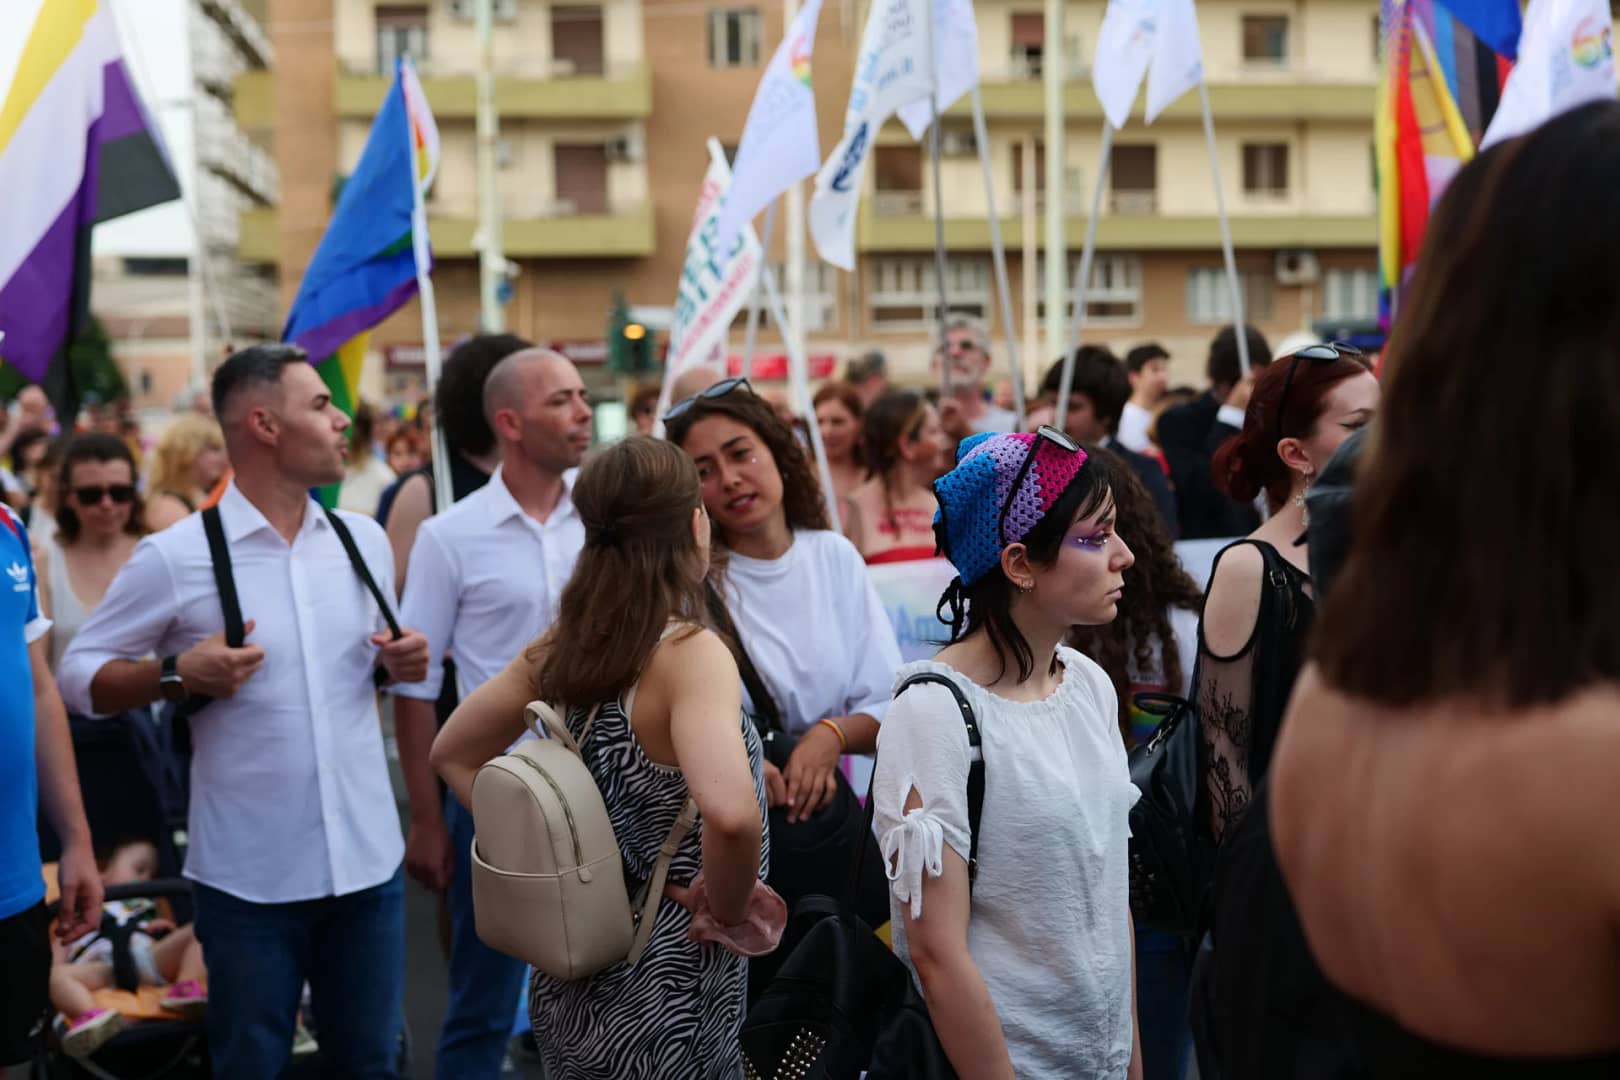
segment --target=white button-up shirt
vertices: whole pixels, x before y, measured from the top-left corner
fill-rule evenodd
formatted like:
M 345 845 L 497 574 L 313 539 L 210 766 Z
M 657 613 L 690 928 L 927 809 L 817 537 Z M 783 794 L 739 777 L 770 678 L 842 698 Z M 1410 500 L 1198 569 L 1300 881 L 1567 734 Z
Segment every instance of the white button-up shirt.
M 422 524 L 410 553 L 401 621 L 427 635 L 431 659 L 425 680 L 392 688 L 395 695 L 428 700 L 437 699 L 441 689 L 446 651 L 455 658 L 459 696 L 464 697 L 496 674 L 556 620 L 561 596 L 584 542 L 584 528 L 570 498 L 576 472 L 564 473 L 564 491 L 544 524 L 522 511 L 498 468 L 484 486 Z
M 246 641 L 264 648 L 264 662 L 231 699 L 214 701 L 191 719 L 193 755 L 187 877 L 253 903 L 281 903 L 347 894 L 386 882 L 401 865 L 403 842 L 385 757 L 373 679 L 378 649 L 367 639 L 386 624 L 318 504 L 309 502 L 299 532 L 289 545 L 232 482 L 219 504 L 243 618 L 256 623 Z M 177 654 L 223 629 L 223 615 L 200 513 L 142 540 L 63 656 L 58 682 L 70 710 L 91 715 L 91 679 L 110 661 Z M 371 518 L 342 513 L 375 580 L 392 600 L 393 562 L 384 532 Z

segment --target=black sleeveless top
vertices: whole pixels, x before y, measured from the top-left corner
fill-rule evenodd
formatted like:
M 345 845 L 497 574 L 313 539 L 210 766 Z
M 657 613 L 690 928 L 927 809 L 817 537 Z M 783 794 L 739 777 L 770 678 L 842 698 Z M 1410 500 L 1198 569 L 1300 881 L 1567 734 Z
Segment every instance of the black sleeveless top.
M 1498 1058 L 1481 1056 L 1437 1044 L 1406 1030 L 1387 1015 L 1353 1001 L 1348 1007 L 1353 1029 L 1371 1077 L 1381 1080 L 1426 1080 L 1431 1077 L 1465 1077 L 1469 1080 L 1610 1080 L 1620 1076 L 1620 1052 L 1594 1056 L 1555 1058 Z

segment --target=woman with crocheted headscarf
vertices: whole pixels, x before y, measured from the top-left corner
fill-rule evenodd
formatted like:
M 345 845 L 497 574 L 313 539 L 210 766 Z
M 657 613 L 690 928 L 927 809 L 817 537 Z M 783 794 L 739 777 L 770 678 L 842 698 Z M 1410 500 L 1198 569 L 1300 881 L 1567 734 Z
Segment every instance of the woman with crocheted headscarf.
M 939 543 L 959 574 L 940 601 L 951 627 L 950 642 L 935 659 L 902 667 L 895 685 L 924 672 L 950 679 L 970 703 L 982 743 L 984 794 L 976 844 L 969 825 L 967 788 L 972 750 L 960 710 L 949 688 L 924 682 L 893 700 L 880 733 L 874 783 L 876 831 L 890 874 L 895 949 L 917 976 L 939 1038 L 958 1075 L 979 1078 L 1140 1077 L 1127 875 L 1128 811 L 1138 795 L 1129 778 L 1113 683 L 1096 664 L 1062 643 L 1071 626 L 1105 624 L 1115 617 L 1132 553 L 1116 532 L 1108 467 L 1054 428 L 1032 433 L 974 435 L 960 443 L 956 467 L 937 481 Z

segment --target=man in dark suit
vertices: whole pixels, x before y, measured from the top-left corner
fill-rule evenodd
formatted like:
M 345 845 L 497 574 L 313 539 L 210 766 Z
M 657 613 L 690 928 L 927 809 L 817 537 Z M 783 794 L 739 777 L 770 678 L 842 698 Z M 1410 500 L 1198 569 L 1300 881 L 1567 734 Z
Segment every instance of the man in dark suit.
M 1131 388 L 1124 364 L 1105 348 L 1088 344 L 1076 352 L 1069 403 L 1064 420 L 1064 431 L 1078 442 L 1103 447 L 1118 455 L 1130 468 L 1152 497 L 1170 537 L 1174 540 L 1179 534 L 1176 501 L 1162 466 L 1157 460 L 1129 449 L 1115 440 L 1122 411 L 1131 394 Z M 1054 407 L 1061 388 L 1062 363 L 1060 359 L 1048 370 L 1041 386 L 1041 402 L 1048 407 Z
M 1243 379 L 1234 326 L 1227 325 L 1211 341 L 1206 370 L 1211 388 L 1193 402 L 1166 410 L 1158 419 L 1157 435 L 1168 462 L 1184 539 L 1199 539 L 1246 535 L 1261 523 L 1256 507 L 1230 499 L 1215 487 L 1211 464 L 1214 452 L 1227 438 L 1241 430 L 1253 379 Z M 1252 326 L 1245 327 L 1252 373 L 1272 362 L 1270 347 L 1261 333 Z

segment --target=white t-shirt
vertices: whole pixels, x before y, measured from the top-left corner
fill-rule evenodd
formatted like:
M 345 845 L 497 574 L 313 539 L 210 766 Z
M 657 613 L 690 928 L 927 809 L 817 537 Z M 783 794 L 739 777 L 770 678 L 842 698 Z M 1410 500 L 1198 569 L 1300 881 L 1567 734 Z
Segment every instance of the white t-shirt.
M 375 456 L 369 456 L 364 463 L 350 466 L 339 489 L 339 508 L 375 517 L 382 494 L 396 479 L 395 473 L 384 461 Z
M 787 732 L 800 733 L 822 719 L 866 712 L 881 721 L 889 700 L 894 674 L 902 662 L 893 626 L 868 579 L 863 558 L 843 535 L 823 530 L 799 530 L 788 552 L 776 560 L 761 560 L 732 554 L 725 576 L 728 606 L 744 647 L 777 705 Z M 754 708 L 745 688 L 745 705 Z
M 1123 1078 L 1132 1056 L 1132 965 L 1128 899 L 1128 812 L 1137 797 L 1118 730 L 1116 691 L 1100 667 L 1070 648 L 1058 648 L 1064 676 L 1057 690 L 1041 702 L 1015 702 L 992 694 L 941 662 L 923 660 L 900 669 L 895 686 L 914 673 L 933 672 L 951 678 L 966 694 L 981 732 L 985 779 L 976 880 L 971 900 L 967 947 L 989 990 L 1019 1078 Z M 913 918 L 929 917 L 922 904 L 922 875 L 940 875 L 945 843 L 966 860 L 971 849 L 966 790 L 971 752 L 959 709 L 947 688 L 922 683 L 895 699 L 881 728 L 874 784 L 876 834 L 889 867 L 895 953 L 910 963 L 902 912 L 908 904 Z M 914 787 L 923 806 L 903 815 L 903 804 Z
M 1133 401 L 1127 401 L 1122 412 L 1115 440 L 1128 449 L 1138 453 L 1147 453 L 1153 445 L 1148 433 L 1154 416 L 1151 411 Z
M 977 418 L 969 423 L 975 433 L 991 432 L 996 433 L 1010 433 L 1016 431 L 1016 415 L 1012 412 L 989 403 Z
M 1167 692 L 1186 698 L 1191 696 L 1192 678 L 1197 655 L 1199 612 L 1181 607 L 1171 607 L 1167 614 L 1181 668 L 1180 685 L 1165 688 Z M 1139 668 L 1134 658 L 1134 648 L 1130 650 L 1129 679 L 1132 684 L 1159 686 L 1165 686 L 1162 652 L 1162 642 L 1155 640 L 1151 646 L 1152 662 L 1146 670 Z

